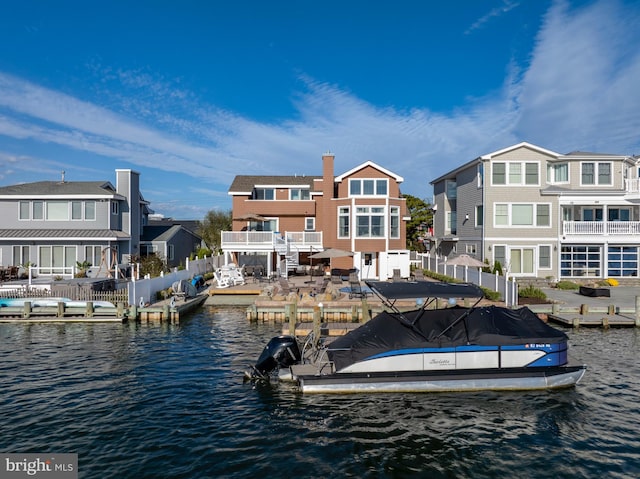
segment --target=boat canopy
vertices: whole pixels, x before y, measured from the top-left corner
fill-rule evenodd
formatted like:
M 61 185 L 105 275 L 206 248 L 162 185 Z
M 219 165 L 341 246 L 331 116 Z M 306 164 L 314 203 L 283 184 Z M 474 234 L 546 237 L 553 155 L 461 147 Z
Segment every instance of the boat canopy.
M 377 295 L 391 300 L 421 298 L 484 298 L 484 291 L 477 285 L 469 283 L 453 283 L 426 281 L 407 282 L 365 281 L 368 287 Z
M 542 321 L 529 309 L 525 307 L 515 310 L 494 306 L 472 308 L 457 307 L 432 310 L 416 310 L 404 313 L 402 319 L 394 312 L 383 312 L 365 324 L 332 342 L 328 349 L 329 359 L 334 362 L 338 371 L 354 363 L 382 354 L 399 354 L 403 351 L 425 348 L 449 348 L 472 345 L 497 347 L 501 346 L 531 344 L 556 344 L 566 342 L 568 338 L 565 333 L 550 326 Z

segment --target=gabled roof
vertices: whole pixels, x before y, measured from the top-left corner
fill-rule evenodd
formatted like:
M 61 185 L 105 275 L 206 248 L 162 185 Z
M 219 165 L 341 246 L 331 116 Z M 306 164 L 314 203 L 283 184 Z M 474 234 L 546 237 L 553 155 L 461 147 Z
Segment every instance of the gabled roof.
M 143 234 L 140 239 L 141 242 L 167 242 L 177 235 L 181 230 L 194 237 L 199 238 L 197 235 L 188 229 L 178 224 L 173 225 L 163 225 L 145 226 L 144 229 Z
M 268 186 L 282 187 L 289 186 L 307 186 L 312 190 L 314 187 L 314 180 L 323 178 L 320 176 L 302 176 L 298 175 L 288 176 L 269 176 L 247 175 L 237 175 L 234 179 L 228 191 L 228 195 L 251 194 L 254 187 L 259 186 L 263 187 Z
M 94 197 L 125 199 L 115 191 L 116 190 L 110 182 L 98 181 L 79 182 L 75 181 L 71 182 L 41 181 L 40 182 L 26 183 L 0 187 L 0 197 L 24 198 L 67 197 L 78 197 L 89 198 Z
M 554 157 L 560 156 L 560 154 L 556 152 L 537 146 L 527 142 L 522 142 L 517 144 L 516 144 L 494 152 L 483 155 L 479 158 L 484 159 L 489 159 L 520 148 L 527 148 L 538 152 L 544 154 Z
M 521 148 L 526 148 L 554 157 L 558 157 L 560 154 L 554 152 L 537 146 L 527 142 L 522 142 L 478 157 L 458 167 L 429 182 L 433 185 L 447 179 L 454 179 L 459 172 L 463 171 L 472 166 L 474 166 L 484 160 L 491 160 L 494 156 L 498 156 L 511 151 Z
M 170 226 L 179 225 L 188 230 L 197 236 L 198 236 L 198 231 L 200 228 L 200 221 L 196 220 L 178 220 L 171 218 L 163 218 L 161 219 L 149 219 L 147 227 L 162 226 Z
M 402 177 L 382 167 L 371 161 L 366 161 L 368 162 L 363 163 L 335 178 L 335 182 L 342 182 L 346 178 L 359 171 L 367 167 L 371 167 L 376 169 L 385 174 L 395 179 L 399 184 L 405 180 Z

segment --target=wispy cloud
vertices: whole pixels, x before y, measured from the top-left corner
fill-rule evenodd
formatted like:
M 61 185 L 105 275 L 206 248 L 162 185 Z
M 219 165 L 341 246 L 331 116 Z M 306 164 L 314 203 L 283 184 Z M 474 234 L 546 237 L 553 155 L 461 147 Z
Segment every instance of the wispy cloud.
M 466 36 L 471 33 L 484 27 L 488 23 L 492 20 L 505 14 L 512 10 L 520 5 L 520 1 L 508 0 L 503 0 L 503 4 L 501 6 L 494 8 L 489 12 L 474 22 L 465 32 Z
M 625 153 L 640 152 L 638 129 L 640 105 L 636 79 L 640 78 L 640 33 L 636 30 L 638 10 L 617 2 L 601 1 L 575 10 L 559 1 L 548 11 L 527 65 L 511 65 L 500 90 L 482 98 L 475 98 L 445 114 L 423 109 L 404 110 L 372 105 L 340 87 L 301 75 L 302 88 L 292 95 L 297 117 L 275 123 L 261 123 L 203 102 L 177 80 L 168 80 L 148 72 L 112 70 L 96 64 L 92 66 L 103 80 L 91 101 L 55 91 L 10 75 L 0 73 L 0 134 L 16 141 L 31 141 L 93 156 L 118 160 L 152 172 L 174 173 L 193 177 L 179 198 L 163 185 L 146 183 L 142 190 L 154 209 L 183 218 L 188 208 L 200 217 L 213 206 L 228 208 L 227 188 L 236 174 L 321 174 L 320 155 L 329 149 L 335 153 L 337 174 L 370 159 L 404 176 L 403 192 L 426 198 L 431 194 L 428 182 L 447 170 L 480 155 L 520 141 L 530 141 L 556 151 L 586 150 Z M 472 28 L 478 29 L 487 21 L 518 6 L 512 1 L 477 21 Z M 0 161 L 16 172 L 18 163 L 0 153 Z M 29 160 L 46 168 L 60 168 L 35 156 Z M 207 198 L 199 204 L 194 198 Z

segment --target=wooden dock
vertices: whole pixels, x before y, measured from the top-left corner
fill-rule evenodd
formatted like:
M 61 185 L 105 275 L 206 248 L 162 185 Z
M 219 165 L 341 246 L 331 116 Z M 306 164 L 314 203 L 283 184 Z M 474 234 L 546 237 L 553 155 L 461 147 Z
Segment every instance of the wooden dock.
M 556 304 L 548 305 L 532 305 L 528 306 L 531 310 L 544 320 L 565 326 L 577 328 L 582 326 L 587 327 L 600 327 L 604 328 L 617 327 L 640 327 L 640 315 L 635 308 L 621 308 L 614 305 L 609 305 L 605 307 L 589 307 L 586 305 L 582 305 L 575 307 L 562 307 Z
M 67 323 L 71 322 L 76 323 L 123 322 L 132 321 L 149 322 L 153 321 L 168 322 L 178 322 L 181 316 L 202 306 L 207 297 L 207 293 L 201 293 L 195 297 L 177 301 L 172 305 L 170 300 L 142 307 L 132 306 L 126 307 L 121 303 L 114 307 L 106 307 L 94 308 L 92 302 L 87 302 L 86 307 L 66 307 L 64 302 L 59 302 L 56 306 L 44 307 L 32 307 L 30 302 L 25 302 L 23 307 L 6 307 L 0 308 L 0 323 L 58 323 L 62 322 Z

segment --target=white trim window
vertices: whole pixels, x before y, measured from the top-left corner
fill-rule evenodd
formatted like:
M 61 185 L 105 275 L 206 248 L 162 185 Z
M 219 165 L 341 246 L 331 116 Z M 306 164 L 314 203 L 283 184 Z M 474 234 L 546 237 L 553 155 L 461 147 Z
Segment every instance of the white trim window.
M 18 216 L 19 220 L 29 220 L 31 219 L 30 212 L 30 202 L 28 201 L 20 201 L 18 207 L 19 205 L 19 214 Z
M 84 220 L 96 220 L 96 202 L 94 201 L 85 201 L 84 204 Z
M 538 269 L 551 269 L 552 260 L 551 257 L 551 253 L 552 249 L 551 245 L 538 245 Z
M 568 163 L 564 162 L 565 163 L 547 163 L 547 182 L 550 184 L 565 184 L 569 183 L 569 168 Z
M 368 207 L 362 206 L 358 206 L 356 209 L 355 219 L 356 225 L 356 237 L 361 238 L 381 238 L 385 237 L 385 208 L 373 206 Z
M 351 197 L 358 196 L 356 197 L 365 196 L 387 196 L 389 191 L 388 186 L 388 179 L 384 178 L 372 179 L 351 178 L 353 179 L 349 179 L 349 196 Z
M 588 186 L 610 186 L 613 184 L 612 177 L 612 162 L 580 162 L 581 178 L 581 185 Z
M 289 199 L 293 201 L 308 200 L 310 199 L 310 190 L 307 188 L 291 188 L 289 191 Z
M 44 218 L 44 201 L 40 200 L 36 200 L 32 202 L 32 219 L 35 220 L 43 220 Z
M 24 265 L 29 262 L 30 247 L 25 245 L 12 246 L 13 262 L 10 264 L 17 265 Z
M 114 215 L 118 215 L 119 213 L 119 205 L 117 201 L 112 201 L 111 204 L 111 214 Z
M 481 227 L 483 226 L 484 218 L 484 208 L 482 204 L 478 205 L 476 205 L 475 210 L 475 226 L 477 227 Z
M 492 185 L 517 186 L 539 186 L 539 168 L 540 166 L 538 162 L 494 162 L 492 165 Z
M 255 188 L 253 192 L 253 198 L 251 199 L 258 200 L 268 200 L 270 201 L 275 200 L 275 188 Z
M 350 207 L 346 206 L 343 206 L 338 208 L 338 238 L 350 238 Z
M 39 272 L 43 274 L 69 274 L 73 272 L 73 268 L 76 264 L 77 258 L 76 246 L 70 246 L 56 245 L 52 246 L 46 245 L 38 247 L 39 265 Z
M 306 218 L 305 219 L 305 231 L 315 231 L 315 217 L 308 217 Z
M 84 253 L 85 253 L 85 261 L 88 262 L 93 266 L 102 265 L 102 247 L 98 245 L 86 245 Z M 105 258 L 106 263 L 107 258 Z
M 446 215 L 446 231 L 452 235 L 456 235 L 457 233 L 457 212 L 455 211 L 449 211 Z
M 524 227 L 528 226 L 547 227 L 551 227 L 551 205 L 547 203 L 531 203 L 527 204 L 511 203 L 496 203 L 494 209 L 494 227 Z
M 46 201 L 46 215 L 45 219 L 48 221 L 69 221 L 69 202 L 65 201 Z
M 400 238 L 400 208 L 397 206 L 390 206 L 390 230 L 389 234 L 390 238 L 396 239 Z

